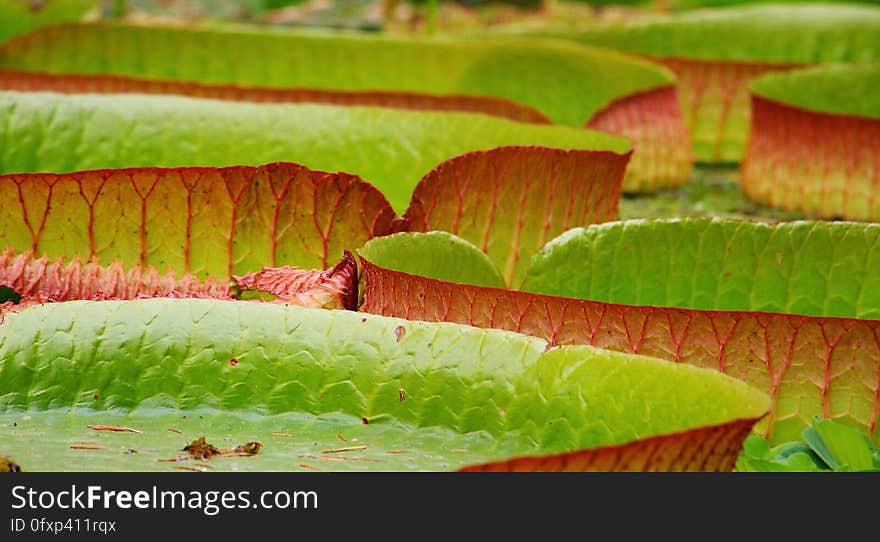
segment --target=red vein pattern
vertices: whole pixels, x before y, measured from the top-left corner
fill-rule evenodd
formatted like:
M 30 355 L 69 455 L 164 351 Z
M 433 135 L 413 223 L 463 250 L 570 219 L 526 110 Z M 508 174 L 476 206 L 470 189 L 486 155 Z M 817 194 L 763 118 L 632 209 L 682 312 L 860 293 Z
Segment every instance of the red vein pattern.
M 190 275 L 177 276 L 172 270 L 161 275 L 155 268 L 137 266 L 126 269 L 118 260 L 104 267 L 97 261 L 83 262 L 79 257 L 66 262 L 62 258 L 50 259 L 46 257 L 37 258 L 28 252 L 17 254 L 11 249 L 7 249 L 4 253 L 0 253 L 0 286 L 6 286 L 20 295 L 25 303 L 32 299 L 39 302 L 84 299 L 135 299 L 147 297 L 186 297 L 230 299 L 228 282 L 209 279 L 201 281 Z
M 818 217 L 876 221 L 880 219 L 880 119 L 814 112 L 783 104 L 758 96 L 752 96 L 752 126 L 743 169 L 743 189 L 747 196 L 761 203 Z
M 469 95 L 433 95 L 403 92 L 383 91 L 343 91 L 323 89 L 296 88 L 246 87 L 232 85 L 210 84 L 107 75 L 64 75 L 0 70 L 0 89 L 24 91 L 51 91 L 65 93 L 118 93 L 171 94 L 213 99 L 270 103 L 275 102 L 301 102 L 356 106 L 374 106 L 416 110 L 456 111 L 483 113 L 523 122 L 549 124 L 550 120 L 544 115 L 531 107 L 501 98 Z
M 360 246 L 372 237 L 390 233 L 397 216 L 385 198 L 375 187 L 350 174 L 313 171 L 297 164 L 279 163 L 256 167 L 199 168 L 142 168 L 90 171 L 65 174 L 16 174 L 0 176 L 0 199 L 6 203 L 0 209 L 0 246 L 52 256 L 80 257 L 86 260 L 120 261 L 127 266 L 152 266 L 200 276 L 229 277 L 233 272 L 241 274 L 268 266 L 291 264 L 308 268 L 324 268 L 341 256 L 346 248 Z
M 845 419 L 868 430 L 875 440 L 880 440 L 880 321 L 813 317 L 770 313 L 705 311 L 622 305 L 455 284 L 384 269 L 362 259 L 362 270 L 365 284 L 363 312 L 428 321 L 445 321 L 516 331 L 543 338 L 554 344 L 585 344 L 625 352 L 637 353 L 719 370 L 769 392 L 772 411 L 758 428 L 775 443 L 796 439 L 815 415 Z
M 586 127 L 627 137 L 633 142 L 634 151 L 623 182 L 623 190 L 627 192 L 647 191 L 684 184 L 690 180 L 693 162 L 690 137 L 683 120 L 674 85 L 633 95 L 615 101 L 598 113 L 588 122 Z
M 751 419 L 736 421 L 721 425 L 699 428 L 679 433 L 648 438 L 616 446 L 610 446 L 546 456 L 527 456 L 467 467 L 461 470 L 467 472 L 548 471 L 635 472 L 724 472 L 731 471 L 742 448 L 742 444 L 757 420 Z
M 739 162 L 742 158 L 748 131 L 750 111 L 748 84 L 753 79 L 768 72 L 794 69 L 796 65 L 725 61 L 704 61 L 692 59 L 648 57 L 654 61 L 659 62 L 670 68 L 678 78 L 678 95 L 685 122 L 693 139 L 695 159 L 705 162 Z
M 423 178 L 416 188 L 404 217 L 407 228 L 411 231 L 443 230 L 458 235 L 479 247 L 495 262 L 507 285 L 519 286 L 532 255 L 547 242 L 570 228 L 617 219 L 622 179 L 631 153 L 621 155 L 607 151 L 563 150 L 546 148 L 513 146 L 469 153 L 444 162 Z

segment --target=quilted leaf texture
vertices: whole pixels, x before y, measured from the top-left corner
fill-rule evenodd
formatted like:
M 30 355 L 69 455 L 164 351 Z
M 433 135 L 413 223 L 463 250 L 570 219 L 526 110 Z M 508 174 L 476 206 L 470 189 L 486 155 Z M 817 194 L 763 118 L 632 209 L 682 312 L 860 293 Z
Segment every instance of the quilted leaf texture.
M 778 4 L 774 5 L 742 6 L 641 18 L 622 25 L 612 25 L 566 36 L 582 42 L 609 47 L 637 54 L 670 67 L 678 78 L 678 94 L 685 120 L 690 128 L 696 160 L 711 162 L 741 161 L 744 152 L 750 117 L 748 85 L 751 80 L 766 73 L 827 62 L 850 62 L 880 59 L 880 42 L 875 38 L 880 30 L 880 9 L 872 6 Z
M 295 162 L 321 171 L 341 171 L 358 175 L 378 188 L 401 214 L 420 178 L 443 162 L 468 152 L 510 146 L 525 147 L 523 152 L 545 153 L 545 147 L 581 151 L 609 150 L 624 156 L 631 148 L 625 139 L 584 129 L 520 123 L 484 115 L 306 104 L 271 104 L 235 103 L 167 96 L 125 95 L 64 95 L 53 93 L 0 92 L 0 140 L 5 142 L 0 152 L 0 173 L 45 172 L 61 173 L 91 169 L 151 166 L 163 167 L 257 165 L 279 161 Z
M 880 439 L 880 321 L 812 317 L 770 313 L 710 311 L 624 305 L 457 284 L 387 269 L 361 260 L 365 282 L 363 312 L 428 321 L 444 321 L 510 330 L 540 337 L 555 345 L 586 344 L 618 351 L 642 354 L 719 370 L 769 392 L 773 409 L 758 429 L 776 443 L 796 439 L 815 415 L 844 419 L 850 424 L 866 428 L 876 441 Z
M 35 254 L 108 262 L 117 261 L 127 267 L 152 267 L 206 279 L 212 276 L 228 280 L 233 272 L 241 274 L 262 269 L 263 265 L 287 265 L 324 269 L 341 257 L 346 246 L 359 246 L 372 237 L 389 233 L 396 216 L 384 196 L 369 184 L 350 174 L 317 172 L 295 164 L 279 163 L 256 167 L 200 168 L 150 168 L 103 170 L 65 174 L 19 174 L 0 177 L 0 197 L 9 204 L 2 207 L 0 225 L 0 245 Z
M 673 74 L 661 66 L 608 51 L 544 40 L 495 40 L 409 39 L 220 29 L 146 28 L 138 26 L 91 24 L 59 26 L 36 32 L 0 49 L 0 65 L 9 70 L 0 73 L 0 88 L 57 90 L 67 92 L 147 92 L 259 101 L 306 101 L 354 105 L 379 105 L 404 108 L 476 111 L 532 122 L 551 121 L 574 126 L 588 126 L 631 138 L 636 148 L 635 163 L 625 182 L 625 190 L 636 191 L 684 183 L 690 179 L 689 142 L 675 97 Z
M 488 463 L 525 455 L 540 456 L 615 445 L 638 446 L 638 440 L 746 420 L 753 424 L 768 409 L 767 395 L 715 371 L 581 346 L 547 349 L 544 341 L 515 333 L 443 323 L 416 322 L 346 311 L 307 309 L 276 304 L 186 299 L 154 299 L 134 301 L 71 302 L 40 305 L 9 314 L 0 326 L 0 407 L 7 411 L 25 408 L 30 412 L 73 407 L 73 417 L 92 408 L 147 412 L 160 407 L 183 409 L 211 408 L 223 411 L 348 416 L 370 420 L 369 425 L 406 424 L 416 431 L 433 427 L 457 435 L 481 432 L 495 443 L 471 455 L 476 464 Z M 696 432 L 692 445 L 714 446 L 720 442 Z M 726 444 L 716 451 L 735 458 Z M 668 469 L 681 465 L 670 460 Z M 726 461 L 711 466 L 727 467 Z
M 755 311 L 849 318 L 880 318 L 880 274 L 875 273 L 880 255 L 880 226 L 875 224 L 815 222 L 803 221 L 770 225 L 731 220 L 698 218 L 648 221 L 639 220 L 609 223 L 571 230 L 547 244 L 532 260 L 522 289 L 537 293 L 626 304 L 729 311 Z
M 787 74 L 761 78 L 752 83 L 752 128 L 743 169 L 742 190 L 755 201 L 820 217 L 880 221 L 880 144 L 880 101 L 875 90 L 880 86 L 880 64 L 858 66 L 836 66 L 794 71 Z

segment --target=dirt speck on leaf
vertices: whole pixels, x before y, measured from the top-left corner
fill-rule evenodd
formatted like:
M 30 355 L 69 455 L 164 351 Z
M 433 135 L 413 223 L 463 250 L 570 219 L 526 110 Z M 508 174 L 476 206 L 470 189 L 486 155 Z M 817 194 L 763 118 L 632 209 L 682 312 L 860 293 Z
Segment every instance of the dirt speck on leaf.
M 399 325 L 395 327 L 394 332 L 396 338 L 396 342 L 399 344 L 406 334 L 406 329 L 403 325 Z

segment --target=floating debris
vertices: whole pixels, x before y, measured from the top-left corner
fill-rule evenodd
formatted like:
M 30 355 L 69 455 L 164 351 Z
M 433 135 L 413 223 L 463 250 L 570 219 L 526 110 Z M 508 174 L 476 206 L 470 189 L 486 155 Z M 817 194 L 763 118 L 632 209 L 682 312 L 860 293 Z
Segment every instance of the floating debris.
M 353 451 L 365 450 L 368 448 L 365 444 L 360 446 L 352 446 L 332 449 L 322 450 L 322 453 L 341 453 Z
M 94 430 L 101 431 L 127 432 L 142 434 L 144 432 L 140 430 L 122 426 L 100 425 L 88 425 L 89 428 Z
M 203 436 L 196 440 L 195 440 L 181 450 L 187 452 L 197 459 L 209 459 L 216 455 L 221 455 L 222 453 L 218 448 L 206 442 L 206 438 Z
M 232 451 L 237 454 L 249 455 L 256 455 L 262 450 L 263 446 L 261 443 L 253 441 L 255 442 L 249 442 L 245 444 L 236 446 Z
M 106 448 L 102 446 L 94 445 L 89 445 L 75 444 L 70 446 L 70 449 L 83 450 L 106 450 Z
M 181 434 L 182 436 L 183 432 L 181 430 L 173 428 L 168 428 L 167 430 L 170 432 L 177 434 Z
M 319 471 L 322 470 L 321 468 L 316 466 L 305 463 L 301 463 L 300 462 L 299 467 L 306 469 Z
M 20 465 L 10 458 L 4 456 L 0 456 L 0 472 L 24 472 Z
M 272 432 L 271 435 L 282 438 L 292 438 L 293 436 L 292 434 L 279 432 Z

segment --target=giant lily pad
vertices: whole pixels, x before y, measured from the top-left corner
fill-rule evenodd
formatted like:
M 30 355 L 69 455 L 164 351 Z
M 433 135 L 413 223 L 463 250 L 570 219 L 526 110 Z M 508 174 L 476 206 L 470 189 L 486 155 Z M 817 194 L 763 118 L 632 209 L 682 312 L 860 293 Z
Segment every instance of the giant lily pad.
M 742 158 L 749 126 L 748 81 L 767 72 L 818 63 L 875 60 L 880 59 L 880 9 L 870 6 L 829 5 L 818 4 L 802 5 L 781 4 L 723 8 L 636 19 L 629 24 L 608 26 L 570 35 L 581 42 L 606 46 L 642 55 L 665 64 L 675 71 L 679 79 L 679 99 L 693 138 L 696 158 L 703 161 L 738 161 Z
M 566 43 L 537 40 L 520 41 L 429 39 L 417 40 L 371 36 L 256 31 L 252 29 L 189 29 L 97 24 L 59 26 L 36 32 L 0 48 L 0 68 L 51 74 L 8 74 L 0 77 L 0 87 L 76 91 L 164 92 L 247 100 L 314 101 L 413 108 L 482 111 L 528 121 L 545 120 L 576 126 L 589 126 L 630 137 L 636 144 L 639 165 L 628 174 L 626 189 L 635 190 L 687 182 L 691 163 L 688 141 L 674 95 L 672 74 L 662 67 L 627 56 Z
M 286 164 L 256 168 L 96 171 L 62 175 L 14 175 L 0 179 L 0 193 L 15 205 L 4 207 L 0 235 L 6 246 L 56 256 L 100 257 L 106 264 L 117 258 L 127 265 L 147 265 L 220 277 L 258 270 L 263 264 L 326 268 L 348 248 L 360 247 L 370 237 L 390 233 L 395 217 L 383 195 L 400 209 L 412 200 L 405 217 L 394 228 L 421 230 L 446 229 L 478 244 L 505 272 L 505 280 L 518 283 L 529 257 L 549 238 L 571 227 L 614 219 L 629 145 L 621 138 L 581 129 L 524 124 L 481 115 L 313 105 L 262 105 L 182 98 L 129 95 L 72 95 L 0 92 L 0 138 L 7 142 L 0 150 L 0 172 L 65 172 L 96 167 L 258 164 L 265 160 L 294 159 L 314 168 L 360 174 L 382 193 L 351 175 L 321 173 Z
M 880 257 L 880 225 L 852 223 L 796 222 L 772 225 L 717 219 L 684 219 L 663 221 L 631 221 L 611 223 L 572 230 L 547 244 L 531 263 L 522 289 L 537 293 L 626 304 L 729 311 L 755 311 L 850 318 L 880 318 L 880 275 L 873 272 Z
M 518 331 L 546 339 L 555 344 L 588 344 L 619 351 L 645 354 L 722 371 L 768 391 L 772 399 L 771 416 L 758 429 L 776 443 L 794 439 L 815 415 L 839 418 L 880 439 L 877 402 L 880 365 L 880 321 L 759 312 L 754 309 L 776 307 L 809 311 L 823 305 L 838 312 L 858 308 L 865 316 L 876 313 L 868 310 L 873 274 L 860 276 L 856 261 L 871 269 L 874 226 L 815 224 L 816 232 L 804 224 L 772 227 L 746 224 L 689 221 L 669 224 L 632 223 L 607 225 L 609 238 L 591 244 L 573 232 L 567 244 L 556 246 L 549 251 L 561 273 L 533 274 L 525 286 L 548 291 L 552 296 L 452 283 L 416 275 L 417 267 L 396 265 L 375 253 L 376 262 L 362 261 L 365 285 L 363 311 L 427 321 L 446 321 Z M 729 281 L 741 294 L 719 295 L 715 308 L 724 309 L 737 297 L 761 303 L 746 310 L 707 310 L 672 308 L 672 304 L 686 305 L 678 292 L 706 292 L 713 287 L 723 294 Z M 597 284 L 615 284 L 613 289 L 591 290 L 589 275 L 595 275 Z M 779 277 L 795 257 L 801 272 Z M 398 262 L 407 260 L 404 246 L 395 253 Z M 589 299 L 610 292 L 611 302 Z M 658 307 L 620 303 L 647 303 L 647 294 Z M 724 269 L 705 269 L 715 259 Z M 538 256 L 534 268 L 549 269 Z M 686 278 L 686 270 L 703 272 Z M 708 296 L 695 295 L 692 300 L 705 300 Z M 834 264 L 823 269 L 826 259 Z M 659 230 L 645 233 L 643 227 Z M 827 257 L 832 246 L 834 257 Z
M 880 219 L 880 204 L 876 183 L 880 170 L 876 157 L 880 149 L 880 63 L 856 65 L 833 65 L 764 76 L 752 82 L 752 128 L 743 169 L 743 192 L 759 202 L 820 217 L 875 221 Z
M 297 463 L 316 463 L 299 456 L 365 452 L 363 467 L 436 469 L 505 460 L 513 456 L 543 456 L 603 446 L 629 445 L 638 439 L 727 424 L 744 438 L 741 420 L 755 420 L 767 410 L 767 397 L 741 382 L 712 371 L 584 347 L 557 348 L 545 353 L 546 342 L 518 334 L 450 324 L 415 322 L 345 311 L 317 310 L 253 302 L 154 299 L 135 301 L 71 302 L 41 305 L 6 315 L 0 327 L 0 405 L 5 420 L 19 420 L 23 409 L 30 418 L 20 428 L 3 424 L 3 452 L 13 455 L 31 471 L 73 465 L 83 456 L 71 452 L 70 445 L 82 440 L 86 426 L 119 423 L 151 434 L 139 443 L 130 435 L 123 439 L 102 438 L 105 450 L 75 450 L 107 457 L 89 468 L 150 469 L 165 466 L 139 454 L 131 460 L 122 450 L 150 448 L 157 454 L 176 455 L 181 439 L 162 433 L 168 425 L 185 425 L 188 436 L 212 430 L 222 438 L 268 438 L 269 431 L 300 436 L 288 446 L 273 441 L 273 453 L 225 463 L 218 457 L 210 466 L 275 470 L 294 468 Z M 408 449 L 414 455 L 391 462 L 389 451 Z M 50 434 L 39 451 L 31 452 L 34 436 Z M 255 414 L 271 415 L 246 428 L 244 423 Z M 356 437 L 359 441 L 341 446 L 335 436 Z M 223 423 L 214 413 L 233 412 Z M 128 415 L 100 416 L 107 409 Z M 715 464 L 728 466 L 729 457 Z

